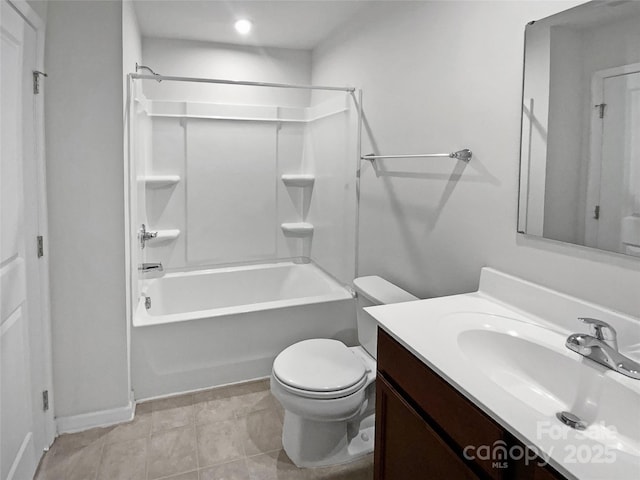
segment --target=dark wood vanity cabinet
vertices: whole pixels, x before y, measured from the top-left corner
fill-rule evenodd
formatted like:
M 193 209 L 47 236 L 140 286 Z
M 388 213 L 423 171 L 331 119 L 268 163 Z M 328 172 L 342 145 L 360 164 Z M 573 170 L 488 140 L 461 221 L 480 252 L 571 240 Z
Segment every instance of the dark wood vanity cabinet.
M 505 430 L 383 330 L 379 330 L 378 343 L 376 406 L 375 480 L 402 480 L 439 479 L 552 480 L 564 478 L 548 466 L 539 466 L 537 462 L 481 460 L 467 460 L 464 455 L 465 446 L 486 446 L 504 445 L 508 448 L 520 444 Z

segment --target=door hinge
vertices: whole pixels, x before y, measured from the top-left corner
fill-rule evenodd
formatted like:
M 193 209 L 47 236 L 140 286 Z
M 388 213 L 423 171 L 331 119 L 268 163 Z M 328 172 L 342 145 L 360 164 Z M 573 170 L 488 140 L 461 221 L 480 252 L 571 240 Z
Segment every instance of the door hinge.
M 49 408 L 49 399 L 48 390 L 44 390 L 42 393 L 43 411 L 47 411 Z
M 45 73 L 40 71 L 35 70 L 32 72 L 33 78 L 33 93 L 36 94 L 36 95 L 40 93 L 40 87 L 39 83 L 40 79 L 40 75 L 45 76 L 43 77 L 47 77 L 49 76 Z
M 596 205 L 594 209 L 594 214 L 593 218 L 597 220 L 600 216 L 600 205 Z
M 599 110 L 598 114 L 600 119 L 603 119 L 604 117 L 605 109 L 607 105 L 606 103 L 603 103 L 595 105 L 595 108 L 598 108 Z
M 44 249 L 43 236 L 37 236 L 37 257 L 40 258 L 44 256 Z

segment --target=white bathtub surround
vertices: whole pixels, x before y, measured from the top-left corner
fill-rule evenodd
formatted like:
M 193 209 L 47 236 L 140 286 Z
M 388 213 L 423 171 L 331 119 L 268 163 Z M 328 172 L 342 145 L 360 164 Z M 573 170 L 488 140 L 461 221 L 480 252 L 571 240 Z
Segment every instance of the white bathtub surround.
M 303 123 L 308 124 L 339 113 L 346 112 L 350 109 L 349 97 L 342 95 L 336 96 L 316 105 L 300 107 L 277 105 L 257 105 L 225 103 L 216 103 L 200 101 L 169 101 L 148 99 L 144 94 L 135 99 L 146 111 L 150 117 L 196 118 L 214 120 L 227 120 L 280 123 Z
M 314 227 L 312 224 L 305 222 L 297 222 L 295 223 L 282 223 L 281 228 L 283 232 L 286 236 L 301 237 L 305 237 L 313 235 Z
M 315 337 L 336 338 L 350 345 L 355 343 L 355 310 L 352 294 L 314 264 L 277 263 L 168 274 L 145 282 L 133 322 L 132 341 L 132 367 L 135 395 L 138 400 L 264 377 L 270 374 L 273 359 L 286 346 L 303 339 Z M 150 297 L 151 308 L 146 310 L 144 296 Z
M 375 307 L 367 309 L 391 335 L 523 443 L 531 447 L 567 478 L 591 479 L 612 478 L 623 480 L 635 479 L 640 469 L 640 433 L 637 420 L 640 416 L 640 382 L 597 364 L 566 348 L 565 342 L 569 334 L 588 331 L 588 326 L 578 321 L 577 317 L 599 318 L 617 329 L 620 352 L 638 362 L 640 340 L 639 319 L 561 293 L 485 267 L 482 271 L 479 291 L 475 293 L 444 297 L 405 304 Z M 565 426 L 555 416 L 561 411 L 570 411 L 588 424 L 584 433 Z
M 139 175 L 136 192 L 138 207 L 132 220 L 134 224 L 146 223 L 150 230 L 179 230 L 184 233 L 173 242 L 150 242 L 159 247 L 145 253 L 146 262 L 159 262 L 171 270 L 215 265 L 240 264 L 298 257 L 310 257 L 342 282 L 351 282 L 355 266 L 355 209 L 356 127 L 353 97 L 345 92 L 332 92 L 329 98 L 312 106 L 255 105 L 147 99 L 134 80 L 133 88 L 137 107 L 136 122 L 132 127 L 135 149 L 132 157 Z M 292 235 L 282 224 L 312 224 L 311 217 L 319 222 L 319 234 L 312 244 L 310 230 Z
M 312 187 L 315 180 L 315 176 L 311 174 L 282 174 L 281 178 L 284 184 L 288 186 L 299 187 Z
M 298 342 L 284 349 L 274 360 L 271 378 L 271 391 L 285 411 L 282 443 L 289 458 L 299 467 L 318 467 L 351 462 L 371 452 L 374 445 L 376 356 L 377 322 L 362 309 L 366 306 L 417 300 L 414 296 L 377 276 L 369 276 L 355 279 L 354 286 L 357 293 L 357 325 L 359 346 L 349 348 L 340 341 L 323 338 L 316 338 Z
M 147 99 L 134 81 L 138 125 L 133 125 L 135 172 L 144 182 L 135 182 L 138 207 L 130 220 L 134 226 L 145 222 L 149 231 L 159 233 L 138 256 L 146 263 L 162 263 L 167 273 L 155 278 L 145 274 L 131 293 L 133 307 L 132 356 L 132 381 L 137 400 L 268 376 L 274 356 L 290 343 L 312 337 L 336 338 L 350 345 L 355 343 L 355 314 L 351 292 L 342 286 L 351 282 L 355 271 L 356 153 L 357 112 L 351 94 L 340 91 L 312 106 L 235 104 Z M 162 87 L 145 89 L 155 93 L 162 99 Z M 319 220 L 317 239 L 311 217 Z
M 165 229 L 163 230 L 157 230 L 153 233 L 156 233 L 156 236 L 152 238 L 147 241 L 147 246 L 155 246 L 176 240 L 180 234 L 180 229 Z
M 147 188 L 151 188 L 155 189 L 160 188 L 165 188 L 172 187 L 180 181 L 180 175 L 150 175 L 145 177 L 141 177 L 137 180 L 140 182 L 143 182 Z

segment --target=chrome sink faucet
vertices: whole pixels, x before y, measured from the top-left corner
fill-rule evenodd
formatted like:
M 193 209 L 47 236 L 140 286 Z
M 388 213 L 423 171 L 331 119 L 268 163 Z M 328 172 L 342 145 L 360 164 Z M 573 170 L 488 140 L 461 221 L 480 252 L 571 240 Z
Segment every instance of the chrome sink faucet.
M 618 351 L 617 336 L 617 332 L 612 326 L 601 320 L 590 318 L 577 318 L 588 325 L 590 329 L 590 334 L 576 333 L 569 336 L 566 341 L 567 348 L 581 355 L 624 375 L 636 379 L 640 379 L 640 364 L 629 358 L 623 355 Z

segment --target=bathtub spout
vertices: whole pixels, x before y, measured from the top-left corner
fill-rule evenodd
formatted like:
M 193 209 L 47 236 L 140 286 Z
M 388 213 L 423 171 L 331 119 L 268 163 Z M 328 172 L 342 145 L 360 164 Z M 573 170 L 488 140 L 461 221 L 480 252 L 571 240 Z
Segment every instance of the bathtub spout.
M 161 263 L 143 263 L 138 266 L 138 270 L 139 270 L 144 273 L 155 271 L 156 272 L 161 272 L 163 271 L 163 267 Z

